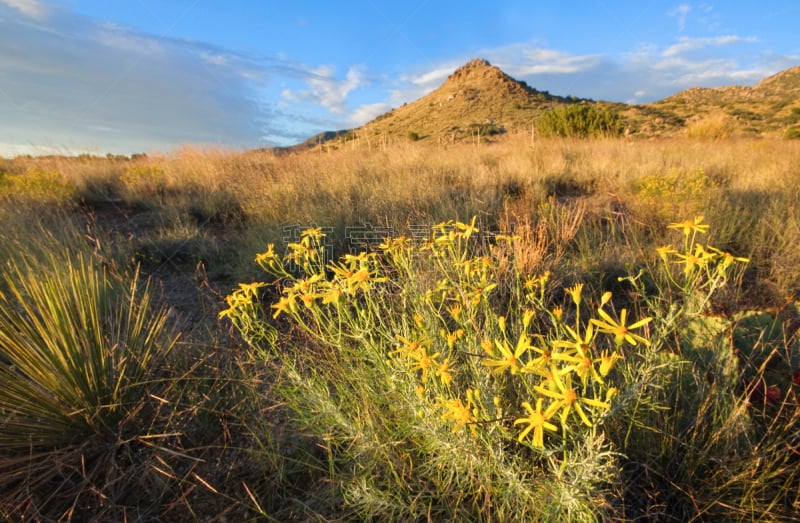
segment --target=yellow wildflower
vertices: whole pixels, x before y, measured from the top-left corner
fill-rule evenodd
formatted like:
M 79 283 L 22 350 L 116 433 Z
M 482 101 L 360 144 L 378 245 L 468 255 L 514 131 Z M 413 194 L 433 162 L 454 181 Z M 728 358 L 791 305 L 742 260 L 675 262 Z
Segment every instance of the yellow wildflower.
M 530 309 L 526 309 L 523 313 L 523 327 L 527 329 L 529 326 L 532 320 L 535 316 L 535 311 Z
M 667 263 L 669 255 L 677 253 L 672 247 L 671 245 L 662 246 L 657 248 L 656 250 L 660 258 L 666 263 Z
M 536 276 L 526 279 L 524 285 L 525 289 L 531 291 L 539 289 L 546 286 L 550 276 L 550 272 L 548 270 L 540 276 Z
M 268 284 L 261 282 L 254 282 L 249 284 L 239 283 L 239 292 L 248 297 L 256 296 L 259 288 L 266 286 Z
M 527 412 L 529 416 L 516 419 L 514 425 L 526 423 L 527 425 L 519 435 L 518 440 L 521 443 L 527 435 L 533 431 L 532 442 L 535 447 L 544 448 L 544 430 L 548 430 L 553 432 L 557 432 L 557 427 L 551 423 L 547 421 L 546 413 L 542 412 L 543 398 L 538 398 L 536 402 L 536 408 L 534 409 L 529 402 L 523 402 L 522 405 Z
M 600 305 L 601 307 L 608 303 L 612 297 L 612 292 L 610 291 L 606 291 L 601 297 L 601 301 Z
M 443 330 L 448 344 L 448 348 L 452 349 L 454 346 L 456 341 L 463 336 L 465 331 L 460 328 L 455 331 L 451 333 Z
M 441 382 L 448 387 L 452 382 L 453 378 L 452 373 L 452 363 L 449 358 L 448 358 L 438 365 L 435 372 L 436 376 L 440 378 Z
M 322 229 L 318 227 L 310 227 L 305 229 L 301 232 L 301 242 L 307 238 L 311 240 L 319 241 L 326 236 Z
M 545 418 L 551 418 L 556 412 L 560 411 L 560 418 L 562 426 L 566 426 L 569 415 L 574 411 L 585 425 L 590 427 L 593 426 L 583 406 L 606 409 L 610 408 L 610 404 L 595 399 L 580 396 L 572 385 L 572 374 L 567 374 L 563 381 L 557 372 L 553 372 L 553 377 L 552 381 L 557 385 L 555 389 L 542 386 L 535 386 L 534 389 L 541 394 L 555 400 L 544 413 Z
M 238 290 L 233 293 L 225 297 L 228 308 L 220 312 L 218 316 L 220 319 L 224 317 L 232 318 L 239 308 L 243 306 L 251 303 L 251 298 L 243 294 Z
M 489 283 L 484 277 L 478 283 L 473 290 L 465 294 L 465 298 L 470 300 L 473 305 L 479 304 L 482 297 L 488 295 L 492 290 L 499 285 L 496 283 Z
M 499 316 L 497 319 L 498 326 L 501 332 L 505 333 L 506 329 L 506 318 L 503 316 Z
M 427 346 L 430 342 L 426 339 L 416 340 L 411 340 L 399 334 L 395 336 L 403 345 L 398 349 L 393 352 L 404 358 L 411 357 L 419 351 L 423 346 Z
M 407 248 L 409 243 L 409 238 L 402 236 L 398 237 L 388 238 L 383 241 L 379 246 L 379 248 L 388 253 L 398 254 L 396 252 Z
M 684 273 L 688 275 L 694 272 L 698 268 L 703 268 L 707 267 L 709 263 L 715 259 L 717 255 L 707 251 L 700 244 L 696 244 L 694 253 L 688 254 L 683 254 L 677 253 L 675 256 L 680 260 L 675 263 L 684 263 Z
M 618 393 L 618 389 L 615 387 L 611 387 L 606 391 L 606 395 L 605 399 L 606 403 L 609 403 Z
M 602 378 L 594 367 L 595 362 L 591 357 L 591 346 L 594 336 L 592 323 L 590 323 L 583 338 L 568 326 L 565 327 L 573 338 L 571 341 L 557 341 L 553 343 L 554 347 L 559 347 L 571 349 L 568 353 L 555 353 L 552 358 L 555 360 L 565 361 L 572 364 L 562 370 L 561 374 L 568 372 L 575 372 L 581 379 L 584 388 L 590 375 L 598 382 L 603 382 Z
M 579 306 L 581 302 L 582 298 L 582 290 L 584 285 L 583 283 L 579 283 L 570 288 L 566 289 L 569 294 L 570 294 L 575 305 Z
M 429 355 L 424 347 L 420 347 L 419 349 L 410 355 L 410 356 L 414 361 L 411 366 L 411 370 L 417 370 L 421 371 L 421 382 L 426 383 L 428 379 L 430 369 L 438 367 L 436 360 L 440 353 Z
M 461 231 L 461 235 L 464 239 L 468 239 L 473 233 L 477 233 L 479 228 L 475 227 L 476 218 L 474 215 L 470 224 L 466 224 L 458 222 L 455 223 L 456 228 Z
M 274 243 L 268 243 L 266 251 L 257 255 L 255 259 L 255 262 L 260 264 L 265 263 L 276 258 L 277 255 L 274 251 Z
M 415 388 L 415 392 L 417 396 L 419 399 L 423 399 L 424 395 L 424 387 L 421 385 L 416 385 Z
M 455 304 L 452 306 L 448 307 L 448 311 L 453 319 L 458 322 L 460 319 L 462 311 L 462 306 L 459 304 Z
M 476 420 L 472 412 L 472 405 L 468 398 L 466 406 L 460 398 L 455 399 L 441 400 L 440 405 L 445 411 L 441 417 L 445 420 L 455 422 L 451 432 L 455 433 L 468 425 L 474 431 L 474 423 Z
M 529 337 L 523 333 L 520 336 L 516 346 L 513 352 L 505 340 L 502 342 L 495 340 L 495 344 L 501 353 L 502 359 L 487 359 L 483 361 L 484 366 L 494 367 L 493 373 L 499 374 L 508 369 L 513 374 L 517 374 L 522 368 L 519 359 L 531 347 Z
M 619 322 L 614 321 L 601 307 L 597 312 L 603 320 L 593 319 L 589 321 L 598 327 L 598 332 L 613 334 L 617 346 L 621 345 L 626 341 L 630 344 L 635 346 L 638 341 L 649 347 L 650 342 L 643 337 L 635 334 L 630 331 L 647 325 L 653 319 L 649 317 L 643 319 L 630 325 L 626 325 L 627 315 L 627 309 L 622 309 Z
M 620 354 L 615 352 L 609 354 L 607 350 L 601 355 L 599 372 L 601 376 L 606 376 L 609 374 L 617 360 L 621 358 Z
M 339 300 L 342 294 L 342 288 L 337 284 L 333 283 L 327 286 L 327 291 L 322 293 L 321 292 L 322 299 L 322 303 L 325 304 L 338 303 Z
M 306 307 L 306 308 L 310 309 L 314 307 L 314 301 L 320 296 L 312 293 L 305 293 L 298 296 L 302 302 Z
M 706 233 L 710 227 L 710 225 L 701 223 L 704 218 L 702 215 L 698 215 L 692 220 L 687 220 L 683 222 L 669 224 L 666 228 L 677 229 L 681 229 L 687 237 L 691 232 Z
M 722 257 L 722 266 L 724 269 L 730 267 L 734 262 L 747 263 L 751 262 L 749 258 L 740 257 L 736 257 L 730 253 L 708 246 L 708 249 L 712 251 L 718 255 Z
M 553 354 L 550 348 L 545 348 L 543 349 L 536 346 L 531 346 L 531 350 L 539 354 L 538 355 L 526 363 L 521 370 L 521 372 L 529 374 L 536 374 L 544 377 L 549 373 L 550 365 L 553 355 Z
M 591 350 L 591 345 L 594 340 L 594 334 L 593 326 L 590 322 L 583 337 L 567 325 L 563 325 L 573 339 L 571 340 L 559 340 L 554 342 L 553 346 L 557 348 L 562 348 L 571 349 L 571 352 L 582 354 L 589 353 Z
M 272 305 L 271 308 L 277 309 L 273 315 L 273 319 L 277 318 L 281 313 L 291 313 L 295 312 L 295 302 L 296 294 L 289 294 L 280 298 L 278 302 Z

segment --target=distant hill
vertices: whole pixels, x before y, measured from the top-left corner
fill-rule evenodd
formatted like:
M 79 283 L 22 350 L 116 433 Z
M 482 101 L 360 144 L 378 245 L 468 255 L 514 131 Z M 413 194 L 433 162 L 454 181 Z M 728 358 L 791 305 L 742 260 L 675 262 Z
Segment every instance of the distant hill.
M 357 129 L 322 133 L 290 149 L 297 150 L 312 148 L 327 142 L 327 146 L 339 146 L 353 140 L 365 141 L 370 146 L 401 140 L 446 143 L 468 140 L 496 140 L 511 132 L 532 130 L 543 112 L 569 104 L 591 104 L 617 111 L 624 119 L 626 136 L 661 137 L 688 135 L 716 138 L 739 136 L 782 136 L 800 132 L 800 67 L 795 67 L 766 78 L 753 87 L 739 86 L 712 88 L 691 88 L 654 103 L 632 105 L 561 96 L 538 90 L 512 78 L 484 59 L 474 59 L 452 73 L 440 87 L 419 99 L 381 115 Z
M 753 87 L 743 86 L 732 86 L 713 88 L 691 88 L 649 105 L 655 108 L 672 113 L 685 120 L 690 132 L 693 125 L 716 121 L 733 136 L 784 136 L 800 132 L 800 67 L 794 67 L 765 78 Z

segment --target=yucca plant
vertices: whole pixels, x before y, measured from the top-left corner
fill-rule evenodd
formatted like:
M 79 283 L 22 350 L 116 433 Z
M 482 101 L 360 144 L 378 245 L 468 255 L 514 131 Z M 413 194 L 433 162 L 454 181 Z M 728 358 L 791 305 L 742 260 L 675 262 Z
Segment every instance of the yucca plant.
M 130 442 L 156 437 L 152 422 L 159 403 L 151 399 L 161 397 L 168 381 L 163 379 L 166 359 L 177 338 L 168 326 L 167 310 L 155 307 L 148 285 L 141 285 L 137 273 L 128 282 L 110 273 L 91 257 L 83 254 L 58 256 L 55 250 L 47 257 L 16 256 L 7 262 L 0 277 L 0 491 L 4 491 L 2 509 L 30 513 L 34 504 L 37 514 L 56 499 L 79 499 L 82 491 L 92 490 L 97 500 L 114 497 L 102 489 L 115 482 L 103 477 L 132 457 Z M 74 504 L 65 510 L 77 510 Z

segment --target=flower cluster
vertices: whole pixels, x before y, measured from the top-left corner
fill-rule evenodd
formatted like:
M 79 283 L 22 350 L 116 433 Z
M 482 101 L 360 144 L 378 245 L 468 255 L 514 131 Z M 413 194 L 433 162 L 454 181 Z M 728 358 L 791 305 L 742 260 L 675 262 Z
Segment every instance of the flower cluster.
M 579 284 L 565 290 L 572 300 L 570 313 L 574 320 L 570 325 L 563 323 L 563 308 L 548 309 L 548 274 L 516 278 L 521 283 L 522 295 L 501 315 L 491 297 L 500 284 L 501 257 L 473 255 L 469 239 L 478 231 L 474 220 L 469 224 L 447 222 L 434 226 L 430 240 L 417 249 L 416 258 L 410 256 L 408 244 L 404 241 L 386 242 L 387 259 L 419 260 L 427 252 L 436 276 L 434 285 L 419 294 L 424 296 L 422 307 L 416 311 L 417 320 L 395 335 L 399 345 L 392 353 L 404 369 L 417 375 L 421 392 L 426 392 L 443 411 L 442 418 L 452 422 L 454 432 L 468 426 L 475 432 L 476 425 L 484 428 L 510 421 L 512 427 L 522 425 L 515 439 L 521 442 L 529 441 L 538 448 L 545 445 L 544 431 L 568 433 L 575 426 L 591 427 L 597 418 L 610 408 L 610 401 L 616 390 L 607 378 L 621 356 L 620 345 L 650 344 L 644 331 L 651 318 L 627 324 L 627 310 L 623 309 L 617 321 L 609 308 L 610 293 L 604 296 L 595 318 L 582 321 L 583 285 Z M 497 236 L 495 242 L 512 244 L 520 239 L 512 236 Z M 490 404 L 482 403 L 481 396 L 494 398 Z M 516 397 L 520 405 L 509 404 Z
M 656 249 L 660 259 L 664 265 L 668 285 L 677 290 L 684 296 L 690 299 L 703 298 L 696 300 L 700 303 L 695 308 L 701 311 L 715 290 L 725 284 L 735 264 L 747 264 L 749 259 L 737 256 L 708 245 L 703 245 L 698 241 L 699 235 L 706 234 L 711 225 L 703 223 L 704 217 L 700 215 L 683 222 L 670 224 L 667 228 L 681 231 L 683 235 L 683 246 L 678 250 L 669 244 Z
M 596 301 L 585 297 L 583 283 L 564 289 L 565 302 L 554 303 L 549 274 L 507 276 L 514 262 L 507 257 L 519 237 L 495 236 L 493 245 L 480 244 L 475 218 L 469 224 L 451 220 L 432 227 L 430 238 L 418 243 L 402 237 L 386 239 L 377 251 L 346 255 L 336 261 L 325 261 L 322 230 L 309 229 L 279 257 L 272 244 L 255 261 L 274 278 L 280 295 L 271 306 L 271 317 L 287 316 L 308 333 L 334 348 L 355 347 L 356 353 L 391 370 L 394 382 L 408 380 L 411 401 L 420 401 L 436 410 L 455 433 L 468 427 L 472 433 L 496 430 L 532 447 L 545 447 L 548 433 L 566 438 L 594 425 L 608 412 L 617 390 L 613 370 L 628 350 L 650 346 L 651 316 L 633 320 L 627 309 L 615 310 L 609 291 Z M 729 266 L 743 259 L 695 242 L 696 235 L 705 233 L 709 227 L 699 218 L 669 226 L 684 233 L 685 242 L 682 252 L 665 245 L 657 251 L 668 268 L 680 267 L 676 275 L 712 281 L 725 275 Z M 220 314 L 237 323 L 266 283 L 242 285 L 228 297 L 229 308 Z M 287 269 L 298 266 L 299 276 Z
M 505 373 L 519 380 L 532 397 L 520 403 L 526 415 L 514 419 L 514 425 L 525 425 L 517 438 L 521 443 L 531 433 L 533 446 L 544 446 L 544 430 L 556 432 L 558 427 L 552 422 L 556 420 L 565 434 L 574 423 L 589 427 L 593 426 L 593 420 L 611 407 L 609 402 L 617 390 L 606 380 L 615 364 L 622 356 L 619 351 L 621 344 L 649 344 L 647 338 L 633 331 L 647 326 L 651 319 L 647 318 L 626 326 L 627 310 L 623 309 L 617 322 L 604 308 L 605 302 L 597 310 L 597 317 L 583 324 L 580 319 L 583 284 L 578 284 L 566 290 L 574 307 L 574 322 L 573 326 L 562 323 L 563 309 L 548 312 L 540 298 L 539 287 L 547 281 L 546 276 L 529 280 L 528 287 L 537 291 L 527 294 L 528 303 L 534 308 L 524 310 L 519 320 L 519 332 L 514 343 L 508 341 L 510 328 L 505 317 L 498 317 L 498 329 L 503 336 L 482 345 L 485 355 L 481 363 L 500 379 Z M 547 328 L 529 332 L 537 312 L 548 315 Z M 606 302 L 611 298 L 608 293 L 604 298 Z

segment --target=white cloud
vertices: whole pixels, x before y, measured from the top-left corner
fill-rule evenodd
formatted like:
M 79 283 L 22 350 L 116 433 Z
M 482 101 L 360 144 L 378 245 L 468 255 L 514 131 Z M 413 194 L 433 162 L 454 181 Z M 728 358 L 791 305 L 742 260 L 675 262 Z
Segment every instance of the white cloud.
M 687 4 L 681 4 L 666 13 L 669 15 L 677 18 L 678 26 L 678 32 L 682 32 L 685 28 L 687 17 L 691 10 L 691 6 Z
M 722 35 L 724 36 L 695 38 L 685 37 L 680 37 L 678 43 L 672 45 L 668 47 L 663 51 L 662 55 L 666 57 L 674 56 L 685 53 L 689 51 L 715 46 L 721 46 L 742 43 L 751 43 L 758 40 L 753 37 L 742 37 L 735 35 Z
M 452 73 L 466 62 L 466 60 L 459 62 L 449 61 L 443 64 L 438 64 L 432 69 L 424 71 L 402 75 L 389 92 L 389 100 L 393 106 L 397 107 L 422 97 L 431 92 L 445 82 L 448 77 Z
M 112 23 L 103 22 L 96 24 L 94 33 L 91 37 L 96 43 L 106 47 L 115 49 L 127 55 L 135 55 L 152 59 L 154 54 L 160 54 L 165 52 L 165 45 L 169 45 L 170 41 L 163 41 L 154 37 L 136 32 Z
M 362 68 L 357 66 L 349 68 L 344 79 L 336 78 L 334 68 L 323 65 L 314 69 L 306 67 L 304 81 L 309 89 L 295 91 L 288 89 L 284 89 L 281 94 L 286 99 L 295 102 L 306 102 L 321 105 L 334 114 L 342 114 L 346 112 L 348 105 L 348 97 L 354 90 L 367 84 Z
M 96 150 L 80 149 L 76 149 L 65 147 L 55 147 L 47 145 L 39 145 L 18 143 L 0 142 L 0 157 L 6 157 L 10 158 L 18 156 L 29 155 L 33 156 L 52 155 L 72 156 L 84 153 L 103 155 Z
M 693 62 L 685 61 L 672 61 L 668 63 L 662 62 L 655 65 L 654 69 L 664 70 L 672 77 L 671 84 L 683 88 L 697 86 L 712 86 L 731 85 L 752 84 L 777 71 L 762 67 L 744 68 L 734 59 L 709 59 L 702 61 Z
M 525 54 L 526 58 L 525 63 L 518 66 L 518 74 L 526 75 L 547 74 L 571 74 L 585 71 L 597 66 L 601 59 L 601 55 L 574 55 L 564 52 L 555 50 L 540 48 L 529 49 Z
M 388 103 L 373 103 L 369 104 L 364 104 L 352 112 L 348 120 L 350 127 L 358 127 L 389 111 L 393 107 Z
M 30 18 L 38 20 L 43 20 L 47 16 L 49 11 L 47 7 L 38 0 L 0 0 L 0 4 L 3 4 L 13 9 Z
M 442 84 L 447 78 L 451 74 L 456 70 L 458 66 L 448 66 L 444 67 L 441 67 L 420 75 L 411 76 L 409 79 L 414 84 L 425 88 Z
M 230 60 L 228 56 L 218 53 L 207 52 L 203 52 L 199 54 L 206 62 L 212 65 L 225 67 L 230 64 Z
M 512 76 L 519 78 L 541 75 L 567 75 L 585 72 L 597 67 L 603 61 L 603 56 L 598 54 L 577 55 L 562 51 L 532 45 L 524 43 L 520 43 L 484 50 L 480 54 Z

